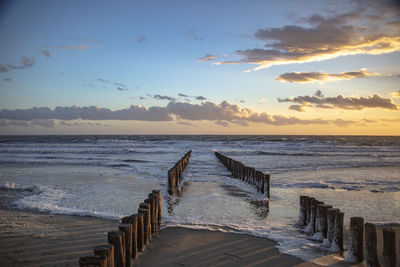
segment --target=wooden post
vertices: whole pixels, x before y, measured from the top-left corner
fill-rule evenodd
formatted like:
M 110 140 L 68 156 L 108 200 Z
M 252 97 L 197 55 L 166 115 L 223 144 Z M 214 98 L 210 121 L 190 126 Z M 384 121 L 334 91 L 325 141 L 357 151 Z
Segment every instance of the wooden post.
M 315 201 L 315 198 L 311 197 L 309 197 L 307 201 L 306 199 L 306 219 L 307 217 L 306 225 L 310 224 L 311 218 L 312 201 L 314 199 Z
M 131 249 L 132 258 L 136 259 L 137 258 L 138 246 L 137 247 L 138 241 L 138 221 L 137 214 L 122 218 L 122 223 L 125 224 L 131 224 L 132 226 L 131 239 L 132 237 L 132 251 Z
M 315 229 L 316 217 L 316 209 L 317 205 L 322 203 L 314 198 L 311 201 L 311 202 L 310 221 L 306 228 L 305 228 L 304 232 L 310 235 L 312 235 L 315 233 L 316 227 Z
M 107 261 L 106 257 L 98 255 L 94 255 L 96 256 L 91 256 L 81 257 L 79 260 L 79 266 L 82 267 L 94 267 L 92 266 L 101 267 L 107 267 Z
M 119 230 L 125 233 L 125 263 L 127 267 L 131 267 L 132 263 L 132 224 L 122 224 L 120 225 L 119 226 Z
M 143 214 L 144 215 L 143 219 L 144 223 L 144 244 L 146 245 L 148 244 L 151 237 L 151 231 L 150 212 L 149 204 L 141 203 L 139 207 L 138 212 Z
M 328 208 L 327 211 L 327 232 L 326 239 L 324 239 L 323 244 L 323 246 L 330 248 L 331 247 L 334 236 L 335 217 L 336 213 L 340 210 L 338 209 L 332 208 Z
M 364 219 L 361 217 L 351 217 L 350 220 L 350 230 L 348 255 L 345 259 L 346 262 L 354 263 L 363 261 L 363 257 L 364 241 L 363 239 L 364 235 Z
M 396 232 L 391 229 L 383 229 L 383 266 L 388 267 L 395 267 L 396 265 Z
M 148 198 L 144 200 L 144 204 L 145 203 L 149 205 L 150 213 L 150 220 L 151 230 L 151 234 L 154 234 L 154 206 L 152 196 L 153 195 L 149 194 Z
M 375 224 L 371 223 L 365 223 L 365 260 L 368 267 L 378 267 L 380 266 L 377 254 L 377 237 Z
M 300 196 L 299 205 L 300 203 L 299 216 L 297 222 L 296 221 L 295 226 L 300 227 L 304 227 L 305 217 L 305 202 L 306 198 L 309 198 L 306 196 Z
M 107 267 L 114 267 L 114 246 L 111 244 L 107 244 L 105 245 L 95 246 L 94 249 L 94 254 L 100 256 L 102 256 L 106 258 Z
M 162 203 L 161 194 L 160 190 L 153 190 L 153 194 L 157 195 L 158 207 L 157 219 L 158 225 L 158 231 L 161 225 L 162 219 Z
M 343 255 L 343 227 L 344 213 L 339 211 L 335 213 L 334 232 L 334 236 L 332 244 L 330 250 L 333 252 L 340 253 L 338 254 Z
M 126 260 L 125 253 L 125 246 L 124 248 L 125 240 L 125 233 L 121 231 L 110 231 L 112 232 L 108 232 L 108 242 L 113 245 L 114 245 L 114 266 L 117 267 L 125 267 Z
M 313 237 L 314 240 L 322 241 L 326 238 L 327 234 L 327 210 L 332 207 L 331 205 L 323 204 L 319 204 L 317 205 L 316 222 L 316 230 L 317 232 Z
M 137 219 L 137 248 L 138 252 L 142 252 L 144 251 L 145 243 L 145 234 L 144 219 L 144 215 L 140 213 L 134 215 Z

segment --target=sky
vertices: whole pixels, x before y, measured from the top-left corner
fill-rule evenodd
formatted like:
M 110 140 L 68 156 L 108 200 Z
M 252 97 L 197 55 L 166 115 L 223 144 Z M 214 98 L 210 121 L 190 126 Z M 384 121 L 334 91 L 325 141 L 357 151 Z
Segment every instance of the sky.
M 57 1 L 0 1 L 0 135 L 38 134 L 231 134 L 400 135 L 400 5 L 398 1 L 382 0 L 360 0 L 238 1 L 164 1 Z

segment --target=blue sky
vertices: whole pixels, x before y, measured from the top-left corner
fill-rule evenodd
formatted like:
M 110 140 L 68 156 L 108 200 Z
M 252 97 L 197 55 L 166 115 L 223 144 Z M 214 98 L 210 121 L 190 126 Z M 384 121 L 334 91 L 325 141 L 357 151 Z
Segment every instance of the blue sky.
M 6 1 L 2 3 L 0 17 L 0 89 L 0 134 L 93 133 L 224 133 L 229 129 L 229 133 L 306 134 L 314 132 L 308 126 L 318 126 L 319 134 L 394 134 L 400 132 L 399 99 L 400 26 L 399 17 L 400 8 L 392 1 L 301 1 L 117 1 Z M 132 114 L 132 118 L 114 116 L 86 115 L 76 108 L 95 106 L 113 111 L 128 109 L 131 105 L 144 108 L 161 107 L 161 112 L 169 113 L 168 119 L 151 119 Z M 22 110 L 30 115 L 33 107 L 46 107 L 50 109 L 34 116 L 25 116 L 17 113 Z M 286 73 L 286 77 L 314 77 L 306 83 L 296 80 L 276 80 L 279 76 Z M 77 107 L 67 115 L 59 116 L 53 111 L 57 107 Z M 307 102 L 298 96 L 315 97 Z M 203 116 L 189 116 L 201 110 Z M 230 105 L 220 106 L 224 100 Z M 213 116 L 206 114 L 213 108 Z M 322 94 L 314 96 L 318 89 Z

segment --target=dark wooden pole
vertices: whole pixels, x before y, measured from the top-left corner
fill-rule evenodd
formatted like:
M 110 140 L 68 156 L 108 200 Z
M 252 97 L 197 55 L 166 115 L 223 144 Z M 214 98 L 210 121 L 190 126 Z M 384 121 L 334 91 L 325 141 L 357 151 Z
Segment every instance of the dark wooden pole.
M 391 229 L 383 229 L 383 266 L 388 267 L 395 267 L 396 265 L 396 232 Z
M 161 194 L 160 190 L 153 190 L 153 194 L 156 194 L 157 195 L 158 207 L 158 220 L 157 218 L 158 224 L 158 230 L 162 224 L 161 225 L 162 221 L 162 203 Z
M 131 267 L 132 263 L 132 224 L 123 224 L 119 225 L 119 230 L 125 233 L 125 241 L 124 245 L 125 251 L 125 264 L 127 267 Z
M 108 242 L 113 245 L 114 245 L 114 266 L 117 267 L 125 267 L 125 246 L 124 248 L 125 240 L 125 233 L 121 231 L 110 231 L 112 232 L 108 232 Z
M 106 258 L 107 265 L 105 266 L 110 267 L 114 267 L 114 245 L 110 244 L 106 244 L 106 245 L 95 246 L 94 249 L 94 254 L 100 256 L 102 256 Z
M 144 215 L 140 213 L 134 215 L 137 219 L 137 248 L 138 252 L 142 252 L 144 251 L 145 243 L 145 237 L 144 239 L 145 234 L 144 219 Z
M 79 266 L 82 267 L 94 267 L 92 266 L 101 267 L 107 267 L 107 261 L 106 257 L 97 255 L 93 256 L 91 256 L 81 257 L 79 260 Z
M 350 228 L 349 245 L 348 254 L 345 260 L 347 262 L 355 263 L 356 262 L 361 262 L 363 261 L 364 239 L 363 241 L 364 233 L 364 219 L 361 217 L 351 217 L 350 220 Z
M 365 223 L 365 260 L 368 267 L 378 267 L 380 266 L 377 254 L 377 237 L 375 224 L 371 223 Z
M 327 236 L 323 243 L 324 246 L 329 248 L 331 247 L 334 236 L 335 217 L 336 213 L 340 210 L 338 209 L 332 208 L 328 208 L 327 213 Z
M 339 211 L 335 213 L 334 232 L 334 236 L 333 241 L 331 247 L 331 251 L 339 253 L 341 255 L 343 255 L 343 227 L 344 213 L 340 211 Z

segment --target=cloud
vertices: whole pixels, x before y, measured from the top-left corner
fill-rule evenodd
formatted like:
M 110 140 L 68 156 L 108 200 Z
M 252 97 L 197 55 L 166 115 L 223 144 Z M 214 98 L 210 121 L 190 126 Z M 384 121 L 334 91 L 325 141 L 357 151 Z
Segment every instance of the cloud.
M 178 93 L 178 96 L 183 97 L 190 97 L 188 95 L 180 93 Z
M 177 100 L 173 97 L 162 95 L 157 94 L 153 96 L 154 99 L 163 100 L 175 101 Z
M 95 123 L 91 122 L 71 121 L 73 122 L 63 120 L 59 122 L 59 125 L 69 127 L 93 127 L 93 126 L 97 127 L 104 126 L 109 126 L 107 125 L 96 122 Z
M 268 99 L 266 98 L 262 98 L 257 101 L 258 104 L 262 104 L 268 101 Z
M 91 46 L 87 45 L 80 45 L 64 46 L 48 45 L 44 45 L 43 47 L 59 49 L 72 50 L 85 50 L 91 48 Z
M 197 100 L 204 101 L 202 100 L 206 100 L 208 99 L 203 96 L 195 96 L 195 99 Z
M 9 82 L 13 80 L 10 78 L 4 78 L 3 80 Z
M 391 95 L 391 97 L 396 98 L 400 98 L 400 89 L 399 91 L 393 92 L 389 95 Z
M 41 50 L 41 53 L 45 56 L 49 58 L 50 58 L 51 55 L 49 51 L 47 50 Z
M 42 107 L 38 108 L 36 107 L 29 109 L 18 109 L 10 110 L 4 109 L 0 111 L 0 119 L 11 120 L 31 121 L 36 120 L 48 120 L 52 119 L 61 120 L 75 120 L 79 119 L 86 120 L 129 120 L 152 121 L 171 121 L 172 118 L 169 112 L 164 108 L 155 106 L 148 108 L 142 106 L 132 105 L 129 108 L 112 111 L 111 109 L 95 107 L 97 106 L 81 107 L 74 106 L 68 107 L 57 107 L 53 109 L 46 107 Z
M 146 42 L 146 37 L 144 36 L 138 36 L 137 39 L 137 43 L 141 43 Z
M 78 38 L 71 38 L 71 39 L 83 42 L 99 43 L 102 41 L 99 40 L 92 39 Z
M 344 72 L 337 74 L 322 72 L 295 72 L 285 73 L 278 76 L 276 80 L 283 82 L 300 83 L 309 83 L 321 81 L 330 81 L 345 80 L 349 80 L 357 78 L 375 77 L 386 76 L 393 76 L 390 74 L 383 74 L 374 72 L 370 72 L 365 69 L 361 69 L 359 70 Z
M 392 23 L 390 28 L 386 25 L 400 16 L 400 8 L 394 7 L 392 1 L 355 1 L 358 5 L 349 12 L 338 14 L 337 12 L 333 12 L 326 16 L 316 15 L 301 19 L 299 24 L 275 28 L 260 28 L 254 32 L 252 37 L 264 43 L 264 47 L 255 47 L 243 50 L 237 50 L 235 56 L 240 58 L 212 63 L 217 65 L 224 64 L 253 64 L 258 65 L 252 70 L 257 70 L 277 65 L 300 63 L 318 61 L 344 56 L 360 54 L 377 55 L 400 51 L 400 25 Z
M 31 127 L 38 126 L 42 127 L 51 128 L 55 126 L 55 124 L 54 120 L 46 120 L 40 119 L 36 119 L 34 120 L 29 121 L 13 120 L 0 120 L 0 127 L 7 127 L 11 126 L 24 127 Z
M 125 109 L 113 110 L 93 106 L 85 107 L 71 106 L 73 107 L 57 107 L 53 109 L 46 107 L 23 109 L 6 109 L 0 110 L 0 120 L 31 122 L 37 120 L 64 120 L 68 121 L 75 120 L 121 120 L 132 121 L 136 120 L 143 121 L 171 121 L 175 120 L 196 121 L 213 121 L 220 125 L 226 124 L 223 121 L 245 126 L 249 123 L 258 123 L 278 126 L 302 124 L 303 125 L 327 125 L 332 124 L 340 126 L 347 124 L 357 123 L 350 120 L 343 121 L 327 120 L 319 118 L 313 119 L 302 119 L 290 116 L 274 115 L 263 113 L 254 112 L 247 108 L 241 108 L 237 105 L 224 101 L 219 104 L 211 102 L 203 102 L 200 104 L 195 104 L 170 101 L 166 107 L 153 106 L 148 108 L 143 106 L 133 105 Z
M 205 62 L 214 60 L 218 58 L 218 56 L 207 54 L 205 56 L 197 59 L 198 62 Z
M 290 98 L 286 98 L 282 99 L 278 98 L 278 102 L 283 102 L 298 103 L 289 107 L 290 109 L 298 111 L 305 111 L 304 107 L 315 105 L 313 106 L 317 108 L 328 109 L 335 109 L 358 110 L 362 110 L 368 108 L 380 108 L 394 110 L 399 110 L 400 107 L 393 103 L 392 99 L 388 98 L 383 98 L 376 94 L 372 96 L 364 97 L 345 97 L 341 95 L 334 97 L 324 97 L 319 89 L 314 96 L 299 96 Z
M 220 126 L 227 127 L 229 126 L 229 123 L 226 121 L 218 121 L 220 120 L 214 122 L 215 124 Z
M 27 68 L 32 67 L 35 63 L 35 58 L 33 57 L 22 57 L 20 60 L 22 65 L 17 66 L 12 64 L 8 64 L 4 65 L 5 64 L 0 64 L 0 72 L 7 72 L 11 70 L 15 70 Z
M 243 100 L 238 101 L 241 103 L 245 103 L 247 101 Z
M 203 38 L 199 35 L 192 29 L 188 30 L 184 35 L 184 38 L 187 40 L 192 39 L 198 41 L 203 41 Z
M 186 121 L 179 121 L 175 123 L 177 124 L 187 126 L 197 127 L 198 126 L 190 122 Z

